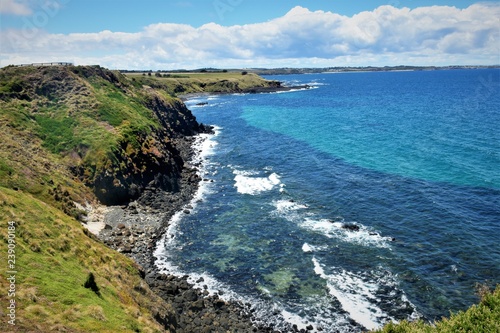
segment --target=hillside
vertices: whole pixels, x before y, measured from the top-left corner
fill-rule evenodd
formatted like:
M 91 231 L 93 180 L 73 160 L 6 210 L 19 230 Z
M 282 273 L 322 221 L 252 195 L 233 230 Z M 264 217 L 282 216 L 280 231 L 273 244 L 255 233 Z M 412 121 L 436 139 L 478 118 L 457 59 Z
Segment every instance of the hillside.
M 0 71 L 1 127 L 6 139 L 2 141 L 2 152 L 0 156 L 0 170 L 5 177 L 0 178 L 0 185 L 25 191 L 50 201 L 55 197 L 47 189 L 49 183 L 56 187 L 67 181 L 69 196 L 79 202 L 89 194 L 83 186 L 88 185 L 103 204 L 123 204 L 138 196 L 146 185 L 152 182 L 156 186 L 169 191 L 178 189 L 177 181 L 184 161 L 179 160 L 175 142 L 179 138 L 195 134 L 203 129 L 180 101 L 172 98 L 164 91 L 146 88 L 120 74 L 97 67 L 8 67 Z M 52 169 L 60 171 L 53 175 Z M 34 171 L 26 174 L 27 169 Z
M 82 227 L 79 220 L 85 221 L 87 212 L 81 207 L 98 204 L 126 204 L 141 195 L 145 188 L 155 188 L 169 192 L 181 191 L 181 175 L 184 169 L 185 142 L 193 135 L 205 130 L 180 101 L 171 97 L 164 91 L 144 87 L 120 74 L 97 67 L 9 67 L 0 69 L 0 217 L 2 224 L 0 252 L 5 259 L 10 248 L 15 259 L 15 291 L 13 295 L 2 293 L 0 297 L 4 315 L 10 301 L 16 301 L 16 326 L 9 326 L 4 319 L 0 325 L 1 331 L 132 332 L 152 332 L 165 330 L 172 322 L 173 308 L 153 293 L 143 279 L 145 273 L 132 260 L 110 249 Z M 9 283 L 1 278 L 1 290 L 9 290 Z M 91 274 L 96 283 L 88 283 Z M 10 224 L 13 235 L 7 233 Z

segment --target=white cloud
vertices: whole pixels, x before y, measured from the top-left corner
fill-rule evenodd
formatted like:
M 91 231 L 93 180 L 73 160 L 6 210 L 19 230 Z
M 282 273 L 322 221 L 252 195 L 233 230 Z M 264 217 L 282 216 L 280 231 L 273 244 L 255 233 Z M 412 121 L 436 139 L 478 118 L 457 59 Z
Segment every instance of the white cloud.
M 20 16 L 26 16 L 32 14 L 32 10 L 30 8 L 25 2 L 17 0 L 2 0 L 0 3 L 0 14 L 10 14 Z
M 500 5 L 476 4 L 462 10 L 444 6 L 422 7 L 413 10 L 384 6 L 349 17 L 330 12 L 312 11 L 302 7 L 294 7 L 285 16 L 263 23 L 227 27 L 212 23 L 196 28 L 188 25 L 165 23 L 149 25 L 137 33 L 125 33 L 108 31 L 62 35 L 48 34 L 38 29 L 10 30 L 0 36 L 0 41 L 3 46 L 1 57 L 2 64 L 26 62 L 53 61 L 72 59 L 79 64 L 95 63 L 112 68 L 150 68 L 154 69 L 212 67 L 309 67 L 364 65 L 394 65 L 405 64 L 428 65 L 463 64 L 488 64 L 499 63 Z

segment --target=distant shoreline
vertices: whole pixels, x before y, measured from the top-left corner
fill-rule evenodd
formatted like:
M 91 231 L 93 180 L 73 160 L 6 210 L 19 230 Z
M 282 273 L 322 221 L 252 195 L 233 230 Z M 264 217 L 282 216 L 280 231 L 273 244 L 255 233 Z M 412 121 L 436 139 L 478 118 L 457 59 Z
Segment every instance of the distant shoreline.
M 229 73 L 246 71 L 260 75 L 302 74 L 323 73 L 359 72 L 378 72 L 401 71 L 421 71 L 444 70 L 477 69 L 500 69 L 500 64 L 494 65 L 459 65 L 437 66 L 411 66 L 407 65 L 389 66 L 338 66 L 315 68 L 310 68 L 306 67 L 302 68 L 293 68 L 289 67 L 277 68 L 251 68 L 237 69 L 239 68 L 228 69 L 208 68 L 188 70 L 184 69 L 168 70 L 119 70 L 121 73 L 159 73 L 182 74 L 191 74 L 198 73 L 202 74 L 211 73 Z
M 183 94 L 176 96 L 184 102 L 190 100 L 210 96 L 217 95 L 240 94 L 254 94 L 284 92 L 290 91 L 311 89 L 311 86 L 307 85 L 302 85 L 298 86 L 290 86 L 268 87 L 255 87 L 247 89 L 241 91 L 219 92 L 200 92 Z

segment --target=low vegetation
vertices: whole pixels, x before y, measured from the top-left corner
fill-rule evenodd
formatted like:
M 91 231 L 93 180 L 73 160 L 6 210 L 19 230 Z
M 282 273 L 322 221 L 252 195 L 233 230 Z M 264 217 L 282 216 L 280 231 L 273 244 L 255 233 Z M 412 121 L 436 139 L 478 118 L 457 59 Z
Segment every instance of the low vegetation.
M 423 321 L 410 322 L 406 321 L 397 324 L 393 323 L 387 325 L 382 329 L 374 332 L 385 333 L 455 333 L 460 332 L 483 333 L 493 333 L 500 332 L 500 284 L 493 293 L 486 287 L 480 287 L 479 290 L 481 300 L 479 304 L 471 306 L 467 311 L 462 311 L 457 313 L 451 314 L 450 318 L 444 318 L 440 321 L 430 324 Z
M 153 91 L 136 86 L 123 75 L 97 67 L 7 67 L 0 70 L 0 226 L 0 252 L 5 259 L 10 247 L 14 252 L 15 281 L 8 281 L 3 273 L 0 282 L 0 298 L 2 318 L 0 332 L 164 332 L 168 330 L 172 308 L 152 292 L 142 278 L 141 268 L 130 259 L 106 247 L 83 227 L 80 222 L 86 213 L 77 204 L 97 203 L 95 180 L 106 174 L 119 181 L 124 174 L 141 166 L 136 158 L 158 156 L 163 145 L 154 140 L 170 140 L 174 131 L 163 126 L 158 114 L 148 106 L 153 99 L 162 112 L 166 112 L 178 102 L 166 94 L 159 96 Z M 15 326 L 8 322 L 9 310 L 6 305 L 15 300 Z M 8 226 L 13 229 L 10 237 L 16 243 L 9 243 Z M 7 294 L 13 284 L 16 290 Z

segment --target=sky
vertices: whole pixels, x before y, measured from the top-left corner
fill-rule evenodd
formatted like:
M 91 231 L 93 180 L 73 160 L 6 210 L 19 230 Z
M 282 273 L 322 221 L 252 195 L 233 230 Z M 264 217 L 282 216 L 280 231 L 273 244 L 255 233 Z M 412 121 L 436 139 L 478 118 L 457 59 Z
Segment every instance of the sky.
M 306 67 L 426 65 L 487 65 L 500 64 L 500 1 L 434 0 L 302 0 L 62 0 L 0 0 L 0 67 L 12 64 L 67 61 L 80 65 L 96 64 L 113 69 L 148 69 L 157 70 L 207 68 Z

